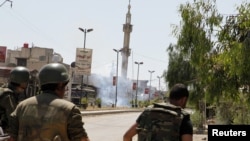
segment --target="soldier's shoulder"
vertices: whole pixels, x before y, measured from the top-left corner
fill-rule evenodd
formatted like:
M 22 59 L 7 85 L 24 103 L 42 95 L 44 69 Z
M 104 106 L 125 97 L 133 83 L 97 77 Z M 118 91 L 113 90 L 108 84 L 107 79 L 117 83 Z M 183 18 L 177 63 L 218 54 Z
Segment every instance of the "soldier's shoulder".
M 0 87 L 0 97 L 2 97 L 10 94 L 14 92 L 10 89 L 5 87 Z
M 59 105 L 63 107 L 61 108 L 70 108 L 71 109 L 76 106 L 75 104 L 65 99 L 57 99 L 54 101 L 56 105 Z
M 71 104 L 69 105 L 73 104 L 73 105 L 75 104 L 70 101 L 65 99 L 58 99 L 60 98 L 56 99 L 61 102 L 67 104 Z
M 20 106 L 27 105 L 27 104 L 36 103 L 37 100 L 36 100 L 35 96 L 31 96 L 33 97 L 30 97 L 26 99 L 25 99 L 19 103 Z

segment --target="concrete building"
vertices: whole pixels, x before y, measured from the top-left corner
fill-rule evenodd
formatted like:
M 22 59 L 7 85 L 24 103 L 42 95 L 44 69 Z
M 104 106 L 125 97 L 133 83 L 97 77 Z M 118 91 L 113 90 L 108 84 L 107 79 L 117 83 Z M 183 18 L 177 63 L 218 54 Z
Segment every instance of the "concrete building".
M 30 69 L 31 70 L 39 70 L 43 65 L 54 62 L 58 62 L 63 63 L 63 59 L 60 54 L 54 52 L 54 50 L 50 48 L 46 48 L 33 46 L 29 47 L 30 46 L 26 43 L 22 45 L 24 46 L 19 48 L 18 48 L 15 50 L 7 50 L 7 54 L 5 64 L 7 66 L 13 67 L 16 66 L 24 66 Z M 69 65 L 66 65 L 67 68 L 69 68 Z
M 6 50 L 6 52 L 2 52 L 5 54 L 4 59 L 0 64 L 0 70 L 1 74 L 5 74 L 0 76 L 0 83 L 5 83 L 9 75 L 10 70 L 14 67 L 19 66 L 24 66 L 28 68 L 31 72 L 34 71 L 36 72 L 40 70 L 40 68 L 44 65 L 52 62 L 56 62 L 63 63 L 63 59 L 60 54 L 54 52 L 53 49 L 49 48 L 36 47 L 34 46 L 28 47 L 30 46 L 26 43 L 24 43 L 22 47 L 19 47 L 13 50 L 9 49 Z M 65 64 L 64 65 L 69 69 L 69 65 Z
M 27 91 L 28 91 L 26 95 L 31 96 L 36 94 L 38 90 L 38 83 L 37 74 L 42 66 L 46 64 L 54 62 L 58 62 L 63 64 L 65 65 L 67 69 L 69 69 L 69 65 L 63 63 L 63 59 L 60 54 L 54 52 L 53 49 L 49 48 L 45 48 L 33 46 L 30 47 L 27 43 L 24 43 L 23 46 L 13 50 L 9 49 L 6 50 L 4 59 L 0 64 L 0 85 L 5 84 L 8 82 L 9 75 L 11 70 L 12 69 L 17 66 L 23 66 L 27 67 L 30 71 L 31 76 L 31 80 Z

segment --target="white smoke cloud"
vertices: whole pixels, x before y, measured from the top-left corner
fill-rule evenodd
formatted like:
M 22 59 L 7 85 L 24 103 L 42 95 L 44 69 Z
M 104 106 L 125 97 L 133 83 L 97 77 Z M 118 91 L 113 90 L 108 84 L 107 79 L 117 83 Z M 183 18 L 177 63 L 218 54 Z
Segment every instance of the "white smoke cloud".
M 108 64 L 103 67 L 102 69 L 95 70 L 94 69 L 92 74 L 90 77 L 90 82 L 89 84 L 94 86 L 98 88 L 98 96 L 96 97 L 100 97 L 102 100 L 102 104 L 105 105 L 110 106 L 115 103 L 116 93 L 116 86 L 113 86 L 113 76 L 116 76 L 116 63 L 113 62 L 112 64 Z M 131 80 L 125 79 L 121 77 L 119 73 L 118 79 L 117 92 L 117 106 L 130 106 L 130 103 L 129 103 L 132 99 L 132 84 Z

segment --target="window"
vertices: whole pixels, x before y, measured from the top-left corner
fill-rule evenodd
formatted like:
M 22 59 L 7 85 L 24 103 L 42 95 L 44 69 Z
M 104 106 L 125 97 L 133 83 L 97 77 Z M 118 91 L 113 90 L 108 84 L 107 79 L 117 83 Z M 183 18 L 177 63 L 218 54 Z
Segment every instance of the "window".
M 39 56 L 39 61 L 46 61 L 46 56 Z
M 17 58 L 17 66 L 27 66 L 27 59 L 25 58 Z

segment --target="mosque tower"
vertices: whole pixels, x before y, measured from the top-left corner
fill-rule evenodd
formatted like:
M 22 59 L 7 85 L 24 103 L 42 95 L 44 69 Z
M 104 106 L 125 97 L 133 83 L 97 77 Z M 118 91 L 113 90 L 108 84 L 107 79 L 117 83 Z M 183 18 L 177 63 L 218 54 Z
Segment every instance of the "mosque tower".
M 121 52 L 122 58 L 122 64 L 121 75 L 123 78 L 127 78 L 128 62 L 128 58 L 130 55 L 131 49 L 129 48 L 130 38 L 130 33 L 132 32 L 131 17 L 130 8 L 131 8 L 130 4 L 130 0 L 129 0 L 128 11 L 126 15 L 126 23 L 124 24 L 123 25 L 124 38 L 123 47 Z

